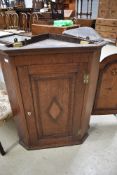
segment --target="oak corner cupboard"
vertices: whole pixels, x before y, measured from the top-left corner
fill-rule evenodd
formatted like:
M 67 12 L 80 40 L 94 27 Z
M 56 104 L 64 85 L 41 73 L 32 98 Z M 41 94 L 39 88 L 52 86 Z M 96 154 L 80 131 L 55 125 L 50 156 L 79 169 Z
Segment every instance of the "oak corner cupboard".
M 21 144 L 28 149 L 37 149 L 62 146 L 67 145 L 81 144 L 88 135 L 89 122 L 94 100 L 99 69 L 99 63 L 100 53 L 103 43 L 97 43 L 81 45 L 78 39 L 60 35 L 53 35 L 46 34 L 27 39 L 20 48 L 14 48 L 12 43 L 8 43 L 3 46 L 0 46 L 0 59 L 2 63 L 2 68 L 14 116 Z M 1 40 L 6 42 L 10 40 L 9 36 Z

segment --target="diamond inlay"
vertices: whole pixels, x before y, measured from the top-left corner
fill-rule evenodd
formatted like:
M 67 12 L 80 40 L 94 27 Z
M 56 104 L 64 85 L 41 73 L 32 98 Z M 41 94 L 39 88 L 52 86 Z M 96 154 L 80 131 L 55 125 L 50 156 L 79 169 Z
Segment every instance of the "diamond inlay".
M 62 113 L 62 109 L 60 105 L 56 99 L 54 98 L 51 103 L 50 108 L 49 106 L 49 111 L 48 111 L 50 116 L 51 116 L 52 119 L 57 120 L 61 114 Z

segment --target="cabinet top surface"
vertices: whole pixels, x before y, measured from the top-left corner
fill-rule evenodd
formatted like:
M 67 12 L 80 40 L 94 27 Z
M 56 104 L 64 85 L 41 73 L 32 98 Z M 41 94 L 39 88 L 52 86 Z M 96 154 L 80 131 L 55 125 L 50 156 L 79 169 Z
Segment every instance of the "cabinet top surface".
M 14 53 L 21 51 L 26 52 L 28 49 L 29 53 L 31 51 L 39 51 L 44 49 L 47 50 L 55 51 L 56 50 L 60 50 L 58 51 L 65 49 L 69 50 L 74 49 L 78 50 L 81 49 L 88 48 L 88 49 L 101 47 L 105 44 L 103 42 L 93 43 L 82 42 L 84 43 L 82 45 L 81 43 L 81 39 L 80 39 L 73 37 L 60 35 L 46 34 L 41 35 L 32 37 L 33 38 L 21 36 L 22 35 L 16 35 L 17 34 L 13 35 L 7 36 L 0 38 L 0 49 L 1 51 L 10 52 L 16 52 Z M 21 44 L 20 47 L 16 47 L 15 44 L 14 39 L 17 39 L 20 44 Z M 16 43 L 17 45 L 17 42 Z M 21 55 L 21 52 L 20 53 Z

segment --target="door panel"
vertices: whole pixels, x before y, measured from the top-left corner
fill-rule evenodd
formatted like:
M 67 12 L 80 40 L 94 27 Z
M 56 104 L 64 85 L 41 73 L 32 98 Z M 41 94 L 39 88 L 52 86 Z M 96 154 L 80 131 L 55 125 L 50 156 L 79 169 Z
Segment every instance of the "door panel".
M 82 69 L 87 67 L 87 63 L 82 65 L 82 62 L 80 65 L 72 63 L 74 64 L 47 65 L 42 66 L 40 65 L 30 66 L 26 66 L 18 67 L 18 73 L 23 102 L 25 110 L 27 123 L 28 128 L 30 137 L 31 143 L 35 143 L 45 139 L 60 137 L 60 138 L 64 137 L 68 137 L 78 133 L 78 127 L 80 127 L 81 118 L 81 113 L 83 101 L 85 86 L 83 82 L 83 74 L 86 70 Z
M 31 77 L 32 89 L 34 100 L 35 101 L 36 117 L 38 120 L 37 125 L 38 123 L 39 126 L 41 121 L 41 127 L 40 125 L 41 130 L 42 136 L 46 137 L 47 136 L 53 136 L 53 135 L 57 136 L 68 135 L 68 133 L 72 133 L 71 132 L 72 127 L 69 125 L 72 125 L 72 117 L 70 114 L 70 108 L 72 101 L 72 97 L 75 95 L 71 92 L 74 90 L 74 85 L 75 77 L 72 75 L 56 75 L 55 77 L 50 75 L 49 77 L 44 76 L 38 77 L 39 76 L 33 77 L 35 76 Z

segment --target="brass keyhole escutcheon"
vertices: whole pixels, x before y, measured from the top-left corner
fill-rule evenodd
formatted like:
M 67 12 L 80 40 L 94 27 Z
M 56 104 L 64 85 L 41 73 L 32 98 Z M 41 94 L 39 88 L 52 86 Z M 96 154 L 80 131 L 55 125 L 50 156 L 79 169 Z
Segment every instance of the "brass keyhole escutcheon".
M 30 117 L 32 113 L 31 112 L 27 112 L 27 115 Z

